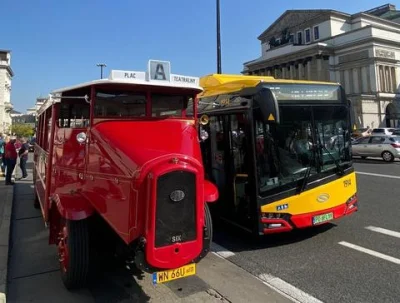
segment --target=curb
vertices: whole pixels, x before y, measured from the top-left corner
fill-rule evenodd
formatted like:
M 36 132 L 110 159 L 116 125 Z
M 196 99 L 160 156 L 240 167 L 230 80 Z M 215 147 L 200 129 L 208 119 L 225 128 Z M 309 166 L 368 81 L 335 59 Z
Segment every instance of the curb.
M 8 268 L 11 238 L 11 232 L 12 214 L 13 208 L 14 186 L 5 186 L 5 191 L 0 195 L 4 195 L 4 210 L 1 218 L 0 219 L 0 282 L 0 303 L 6 303 L 7 286 L 8 278 Z M 5 180 L 1 178 L 0 182 Z

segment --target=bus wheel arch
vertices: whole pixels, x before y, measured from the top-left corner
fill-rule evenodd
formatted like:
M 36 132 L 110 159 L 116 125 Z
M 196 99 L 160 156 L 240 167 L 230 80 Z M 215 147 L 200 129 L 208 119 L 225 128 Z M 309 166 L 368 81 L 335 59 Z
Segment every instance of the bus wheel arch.
M 204 203 L 204 224 L 203 243 L 203 247 L 200 254 L 200 255 L 193 261 L 197 263 L 202 259 L 211 251 L 211 247 L 213 236 L 213 224 L 211 214 L 209 207 L 207 203 Z

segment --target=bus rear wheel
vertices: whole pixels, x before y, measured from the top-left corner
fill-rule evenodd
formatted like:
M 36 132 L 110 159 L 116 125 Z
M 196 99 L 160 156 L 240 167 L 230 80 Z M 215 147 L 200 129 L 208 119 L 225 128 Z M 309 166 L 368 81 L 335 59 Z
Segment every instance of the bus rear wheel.
M 58 247 L 59 260 L 62 279 L 64 284 L 67 289 L 78 289 L 84 287 L 88 281 L 90 264 L 89 256 L 89 225 L 87 219 L 76 221 L 62 219 L 60 227 Z

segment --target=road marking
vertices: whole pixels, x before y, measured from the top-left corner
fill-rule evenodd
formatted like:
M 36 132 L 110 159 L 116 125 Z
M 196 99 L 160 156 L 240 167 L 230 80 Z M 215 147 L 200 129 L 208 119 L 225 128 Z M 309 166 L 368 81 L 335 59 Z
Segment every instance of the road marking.
M 228 258 L 233 256 L 236 254 L 219 245 L 213 242 L 212 241 L 211 248 L 212 252 L 215 254 L 224 258 Z
M 400 179 L 400 176 L 389 175 L 379 174 L 374 173 L 362 172 L 356 171 L 356 174 L 367 175 L 381 177 L 396 179 Z
M 279 293 L 290 299 L 294 302 L 309 303 L 323 303 L 323 302 L 310 295 L 290 284 L 281 279 L 271 275 L 267 274 L 262 274 L 257 277 L 264 283 L 264 284 L 275 290 Z
M 395 237 L 400 238 L 400 232 L 398 232 L 382 228 L 379 227 L 369 226 L 364 228 L 376 232 L 391 236 Z
M 292 301 L 298 303 L 324 303 L 301 290 L 279 278 L 272 275 L 267 274 L 263 274 L 256 276 L 251 273 L 247 271 L 254 277 L 270 288 L 274 290 L 283 296 Z M 221 258 L 226 259 L 236 254 L 223 247 L 213 242 L 212 241 L 211 247 L 212 253 Z M 228 260 L 230 262 L 235 266 L 239 266 L 234 263 Z
M 383 254 L 360 246 L 356 245 L 343 241 L 342 241 L 337 244 L 339 244 L 359 251 L 385 260 L 400 265 L 400 259 L 395 258 L 388 255 Z

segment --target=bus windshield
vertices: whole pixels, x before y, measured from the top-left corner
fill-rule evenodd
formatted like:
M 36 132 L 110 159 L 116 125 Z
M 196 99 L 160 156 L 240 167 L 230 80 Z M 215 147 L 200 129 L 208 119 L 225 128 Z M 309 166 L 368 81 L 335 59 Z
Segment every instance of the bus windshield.
M 298 186 L 305 177 L 311 180 L 328 171 L 337 170 L 348 163 L 351 159 L 350 144 L 350 136 L 348 126 L 348 112 L 346 107 L 337 105 L 311 106 L 280 105 L 280 124 L 270 124 L 264 121 L 258 108 L 255 112 L 255 133 L 257 146 L 256 151 L 257 171 L 260 194 L 269 194 L 280 191 L 285 188 L 289 189 Z
M 144 93 L 120 91 L 102 91 L 98 90 L 96 94 L 94 113 L 94 118 L 121 118 L 150 117 L 172 117 L 185 118 L 191 116 L 186 114 L 188 106 L 193 106 L 193 102 L 188 102 L 194 97 L 193 95 L 177 94 L 170 94 L 152 93 L 150 96 L 150 100 L 148 100 L 148 94 Z M 149 109 L 148 103 L 150 103 L 150 107 Z

